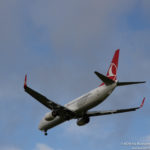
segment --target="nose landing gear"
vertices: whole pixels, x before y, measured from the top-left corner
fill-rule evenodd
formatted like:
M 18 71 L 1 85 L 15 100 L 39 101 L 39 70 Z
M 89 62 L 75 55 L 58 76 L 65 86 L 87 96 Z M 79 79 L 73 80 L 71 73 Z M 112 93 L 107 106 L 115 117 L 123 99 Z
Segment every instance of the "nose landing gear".
M 45 137 L 46 136 L 48 135 L 48 134 L 46 130 L 44 132 Z

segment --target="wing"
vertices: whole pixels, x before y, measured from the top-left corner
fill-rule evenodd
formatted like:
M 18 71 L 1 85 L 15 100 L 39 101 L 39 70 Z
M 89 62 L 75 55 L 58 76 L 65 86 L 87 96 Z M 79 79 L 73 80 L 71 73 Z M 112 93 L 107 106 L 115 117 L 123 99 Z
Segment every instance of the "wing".
M 61 114 L 61 116 L 63 115 L 73 117 L 74 114 L 75 113 L 65 107 L 56 103 L 51 100 L 50 100 L 41 94 L 39 93 L 27 86 L 27 76 L 26 74 L 24 84 L 24 88 L 25 92 L 26 92 L 42 104 L 48 108 L 54 111 L 58 111 L 57 112 L 60 117 Z
M 143 98 L 143 100 L 140 106 L 139 107 L 124 109 L 115 110 L 103 111 L 98 111 L 88 112 L 85 114 L 89 117 L 96 116 L 106 115 L 120 113 L 128 112 L 132 111 L 136 111 L 138 109 L 142 108 L 144 104 L 145 98 Z

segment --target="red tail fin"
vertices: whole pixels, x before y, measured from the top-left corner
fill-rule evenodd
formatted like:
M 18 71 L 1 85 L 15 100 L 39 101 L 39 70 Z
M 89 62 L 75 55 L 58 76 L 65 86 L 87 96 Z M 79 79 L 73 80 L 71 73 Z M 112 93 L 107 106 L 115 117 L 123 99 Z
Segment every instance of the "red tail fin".
M 113 80 L 115 81 L 117 78 L 117 72 L 118 66 L 119 52 L 121 50 L 118 49 L 116 50 L 111 63 L 109 69 L 107 73 L 107 77 L 108 77 Z

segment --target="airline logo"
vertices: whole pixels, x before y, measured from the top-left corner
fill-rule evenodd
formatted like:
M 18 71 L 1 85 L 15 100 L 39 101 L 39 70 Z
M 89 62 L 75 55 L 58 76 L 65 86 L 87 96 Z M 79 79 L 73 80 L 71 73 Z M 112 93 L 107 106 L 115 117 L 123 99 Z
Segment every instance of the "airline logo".
M 113 80 L 116 80 L 117 78 L 117 73 L 118 65 L 119 55 L 119 51 L 121 50 L 118 49 L 116 50 L 111 63 L 107 73 L 107 77 L 108 77 Z
M 114 80 L 116 80 L 117 66 L 113 63 L 111 63 L 110 68 L 109 68 L 107 76 L 111 79 Z

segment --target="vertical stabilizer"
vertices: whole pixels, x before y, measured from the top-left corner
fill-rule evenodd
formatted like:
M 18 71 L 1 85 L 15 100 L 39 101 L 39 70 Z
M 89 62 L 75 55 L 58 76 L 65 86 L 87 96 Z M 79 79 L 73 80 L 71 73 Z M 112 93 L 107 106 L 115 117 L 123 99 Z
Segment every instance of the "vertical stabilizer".
M 116 50 L 111 63 L 107 73 L 107 77 L 115 81 L 117 78 L 117 73 L 118 65 L 119 55 L 119 51 L 121 50 L 118 49 Z

